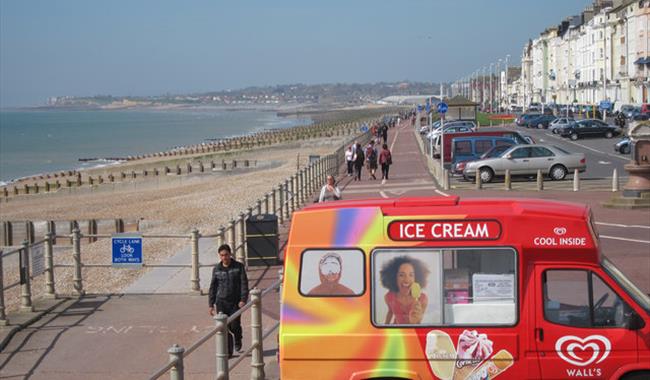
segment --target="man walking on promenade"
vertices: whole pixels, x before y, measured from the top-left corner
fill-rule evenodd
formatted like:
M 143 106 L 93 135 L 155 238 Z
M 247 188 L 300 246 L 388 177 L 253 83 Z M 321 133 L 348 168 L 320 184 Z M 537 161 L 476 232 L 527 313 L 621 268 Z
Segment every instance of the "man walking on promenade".
M 209 290 L 209 313 L 212 317 L 218 313 L 223 313 L 229 316 L 244 306 L 247 301 L 249 292 L 248 285 L 248 281 L 244 265 L 232 258 L 232 252 L 229 245 L 223 244 L 218 249 L 218 253 L 220 261 L 213 269 L 211 282 Z M 229 328 L 234 336 L 234 350 L 240 352 L 242 349 L 242 330 L 240 316 L 229 324 Z
M 390 165 L 392 165 L 392 154 L 388 148 L 387 144 L 383 144 L 381 152 L 379 156 L 379 163 L 381 164 L 382 172 L 382 184 L 385 184 L 386 180 L 388 180 L 388 176 Z

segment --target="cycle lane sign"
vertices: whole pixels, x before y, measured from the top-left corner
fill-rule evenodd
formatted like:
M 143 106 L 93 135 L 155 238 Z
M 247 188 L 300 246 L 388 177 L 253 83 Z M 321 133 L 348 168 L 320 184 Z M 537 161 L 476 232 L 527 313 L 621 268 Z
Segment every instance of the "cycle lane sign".
M 112 266 L 140 266 L 143 264 L 142 257 L 142 236 L 138 234 L 114 234 L 112 237 Z

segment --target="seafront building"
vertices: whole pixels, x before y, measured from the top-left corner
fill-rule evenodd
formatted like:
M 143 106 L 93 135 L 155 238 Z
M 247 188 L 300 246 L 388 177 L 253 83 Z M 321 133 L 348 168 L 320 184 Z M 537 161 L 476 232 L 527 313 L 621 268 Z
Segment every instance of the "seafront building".
M 604 100 L 612 101 L 618 110 L 622 104 L 637 104 L 648 103 L 650 58 L 650 0 L 596 0 L 577 15 L 567 17 L 557 25 L 547 28 L 536 37 L 526 42 L 522 49 L 520 67 L 501 67 L 497 72 L 491 70 L 494 64 L 480 69 L 467 79 L 455 83 L 452 87 L 455 93 L 463 93 L 486 108 L 492 103 L 493 108 L 510 109 L 516 106 L 526 109 L 533 103 L 548 104 L 597 104 Z

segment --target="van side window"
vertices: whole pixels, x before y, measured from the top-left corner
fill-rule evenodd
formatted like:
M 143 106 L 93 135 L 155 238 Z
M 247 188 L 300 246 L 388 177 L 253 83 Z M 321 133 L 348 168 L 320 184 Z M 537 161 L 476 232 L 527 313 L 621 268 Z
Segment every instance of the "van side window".
M 372 254 L 372 297 L 373 303 L 372 318 L 375 325 L 385 327 L 399 325 L 437 326 L 488 326 L 515 325 L 517 318 L 517 301 L 516 252 L 510 248 L 483 248 L 431 249 L 377 249 Z
M 364 293 L 365 276 L 364 255 L 362 251 L 357 249 L 333 250 L 314 249 L 304 251 L 301 258 L 299 288 L 300 292 L 303 296 L 314 297 L 338 296 L 343 297 L 359 296 Z
M 473 154 L 472 153 L 471 141 L 459 141 L 457 142 L 456 143 L 456 154 L 463 155 Z
M 625 327 L 627 315 L 631 312 L 630 308 L 602 279 L 592 272 L 584 270 L 547 270 L 543 275 L 544 301 L 544 311 L 545 319 L 551 322 L 563 325 L 577 327 Z
M 475 142 L 475 146 L 476 154 L 480 155 L 492 148 L 492 141 L 488 140 L 478 140 Z

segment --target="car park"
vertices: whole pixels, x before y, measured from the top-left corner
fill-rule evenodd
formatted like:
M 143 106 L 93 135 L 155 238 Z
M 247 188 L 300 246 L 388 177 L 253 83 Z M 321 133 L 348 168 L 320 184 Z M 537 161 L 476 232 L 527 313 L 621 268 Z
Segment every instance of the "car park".
M 479 136 L 477 137 L 457 137 L 452 142 L 451 148 L 452 160 L 451 164 L 452 171 L 459 163 L 478 159 L 482 155 L 496 146 L 504 146 L 509 147 L 516 144 L 514 140 L 510 138 L 498 136 Z
M 628 137 L 624 137 L 624 138 L 617 142 L 614 146 L 614 151 L 623 154 L 629 154 L 631 151 L 631 142 L 629 138 Z
M 567 174 L 577 169 L 580 173 L 586 170 L 586 159 L 584 153 L 571 153 L 556 146 L 537 144 L 535 145 L 517 145 L 504 152 L 500 156 L 471 162 L 466 165 L 462 175 L 470 181 L 478 172 L 482 182 L 490 182 L 497 176 L 505 176 L 505 170 L 509 170 L 512 176 L 529 175 L 535 175 L 539 169 L 544 174 L 555 180 L 563 180 Z
M 601 120 L 593 119 L 585 119 L 573 123 L 559 131 L 559 134 L 564 137 L 568 137 L 572 140 L 576 140 L 580 138 L 591 137 L 602 137 L 611 138 L 621 134 L 621 129 L 615 126 L 609 125 Z
M 575 119 L 571 118 L 567 118 L 561 117 L 556 119 L 550 123 L 548 128 L 553 134 L 557 134 L 559 130 L 560 130 L 570 125 L 570 124 L 575 122 Z
M 528 121 L 526 125 L 529 128 L 534 128 L 543 129 L 548 128 L 550 123 L 556 119 L 556 117 L 552 115 L 545 115 L 547 114 L 534 118 Z

